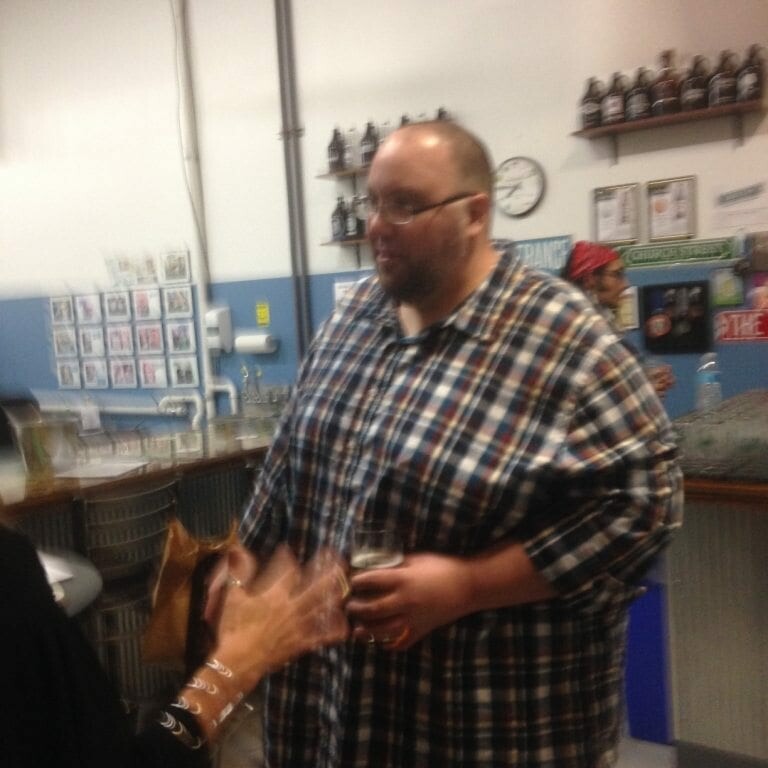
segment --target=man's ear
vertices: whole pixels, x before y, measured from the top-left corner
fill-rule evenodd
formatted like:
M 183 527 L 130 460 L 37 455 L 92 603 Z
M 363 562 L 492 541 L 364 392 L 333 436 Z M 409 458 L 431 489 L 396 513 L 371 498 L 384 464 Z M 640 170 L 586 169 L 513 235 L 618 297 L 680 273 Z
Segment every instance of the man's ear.
M 467 208 L 470 219 L 470 226 L 479 226 L 484 227 L 488 226 L 491 210 L 491 206 L 490 197 L 485 193 L 477 193 L 468 199 L 468 204 Z

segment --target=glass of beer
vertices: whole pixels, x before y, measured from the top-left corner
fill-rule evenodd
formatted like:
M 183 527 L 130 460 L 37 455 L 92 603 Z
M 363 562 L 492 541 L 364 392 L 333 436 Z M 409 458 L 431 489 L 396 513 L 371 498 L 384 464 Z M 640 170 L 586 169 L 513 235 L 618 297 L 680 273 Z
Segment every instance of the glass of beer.
M 350 565 L 354 571 L 395 567 L 403 561 L 403 547 L 402 540 L 397 530 L 381 523 L 364 523 L 355 527 L 353 531 Z

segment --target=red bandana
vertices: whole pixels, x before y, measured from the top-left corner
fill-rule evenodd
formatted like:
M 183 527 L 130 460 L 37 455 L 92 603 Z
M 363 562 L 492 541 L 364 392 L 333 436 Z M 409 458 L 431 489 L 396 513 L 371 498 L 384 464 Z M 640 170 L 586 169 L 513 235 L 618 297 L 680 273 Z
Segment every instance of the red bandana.
M 578 279 L 613 261 L 621 258 L 619 254 L 611 248 L 587 241 L 578 241 L 574 245 L 569 262 L 568 277 L 572 279 Z

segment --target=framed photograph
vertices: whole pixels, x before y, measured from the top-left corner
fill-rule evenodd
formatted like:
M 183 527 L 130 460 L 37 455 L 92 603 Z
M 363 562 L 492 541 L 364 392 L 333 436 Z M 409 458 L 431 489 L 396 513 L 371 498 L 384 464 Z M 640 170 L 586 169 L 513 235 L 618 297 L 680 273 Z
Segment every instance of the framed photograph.
M 145 254 L 136 258 L 134 262 L 136 280 L 136 284 L 141 285 L 150 285 L 158 283 L 157 266 L 155 256 L 150 254 Z
M 109 356 L 132 355 L 134 349 L 132 327 L 128 324 L 122 324 L 118 325 L 108 325 L 106 330 L 107 336 L 107 348 Z
M 104 300 L 105 318 L 107 322 L 122 322 L 129 321 L 131 317 L 130 299 L 128 291 L 115 291 L 104 293 Z
M 637 183 L 598 188 L 593 190 L 593 209 L 595 241 L 611 245 L 620 245 L 636 243 L 640 238 L 638 208 L 639 187 Z
M 105 353 L 104 333 L 102 326 L 86 326 L 78 328 L 79 345 L 81 357 L 104 357 Z
M 137 384 L 137 375 L 136 364 L 133 359 L 113 359 L 109 360 L 110 376 L 113 388 L 136 388 Z
M 160 256 L 161 278 L 164 283 L 187 283 L 191 282 L 191 275 L 189 255 L 189 251 L 175 251 L 166 253 Z
M 137 289 L 132 292 L 133 310 L 134 319 L 138 321 L 141 320 L 156 320 L 161 318 L 162 314 L 160 295 L 159 289 L 155 288 L 149 289 Z
M 136 325 L 136 336 L 138 351 L 139 354 L 162 354 L 164 350 L 162 324 L 158 322 L 154 323 L 141 323 Z
M 198 369 L 198 362 L 196 356 L 179 356 L 177 357 L 170 357 L 168 361 L 172 387 L 197 387 L 199 384 Z
M 100 324 L 102 320 L 101 303 L 99 294 L 90 294 L 75 296 L 75 306 L 77 321 L 80 324 Z
M 626 330 L 637 329 L 639 326 L 639 316 L 638 291 L 636 286 L 629 286 L 622 294 L 619 299 L 619 303 L 616 312 L 616 316 L 617 324 L 621 330 Z
M 81 381 L 79 365 L 77 361 L 58 361 L 56 366 L 58 383 L 60 388 L 65 389 L 77 389 L 81 388 Z
M 53 327 L 53 341 L 55 357 L 77 357 L 77 347 L 75 329 L 73 326 Z
M 70 324 L 74 323 L 74 314 L 72 297 L 56 297 L 50 299 L 51 320 L 53 325 L 60 324 Z
M 165 357 L 151 357 L 149 358 L 139 358 L 138 364 L 140 384 L 142 388 L 167 388 L 168 384 Z
M 696 178 L 691 176 L 651 181 L 647 182 L 647 199 L 648 233 L 649 241 L 656 242 L 693 238 L 696 234 L 695 222 L 696 196 Z
M 83 360 L 82 364 L 82 378 L 84 388 L 103 389 L 109 387 L 106 359 Z
M 700 353 L 712 349 L 711 343 L 709 281 L 704 281 L 645 286 L 641 288 L 642 329 L 645 349 L 652 354 L 685 353 Z
M 166 323 L 166 334 L 168 351 L 171 353 L 190 353 L 196 351 L 195 332 L 193 320 L 184 320 L 182 321 L 170 321 Z
M 740 306 L 745 303 L 745 289 L 743 276 L 736 274 L 732 267 L 713 269 L 710 273 L 710 281 L 713 306 L 718 307 Z
M 193 307 L 192 290 L 191 285 L 171 287 L 162 289 L 164 310 L 166 318 L 185 318 L 192 317 L 193 313 Z

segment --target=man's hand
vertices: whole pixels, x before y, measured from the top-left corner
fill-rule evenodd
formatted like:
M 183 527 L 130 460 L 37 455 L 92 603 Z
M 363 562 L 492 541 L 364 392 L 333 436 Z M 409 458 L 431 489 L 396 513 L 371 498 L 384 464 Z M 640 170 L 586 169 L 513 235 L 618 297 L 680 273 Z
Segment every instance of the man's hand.
M 406 556 L 402 564 L 393 568 L 375 569 L 357 572 L 350 580 L 352 595 L 347 605 L 347 615 L 354 628 L 353 636 L 362 641 L 379 644 L 393 650 L 402 650 L 410 647 L 435 629 L 450 623 L 469 612 L 469 595 L 466 574 L 467 562 L 460 558 L 430 553 L 417 553 Z

